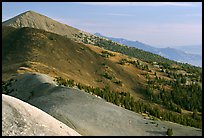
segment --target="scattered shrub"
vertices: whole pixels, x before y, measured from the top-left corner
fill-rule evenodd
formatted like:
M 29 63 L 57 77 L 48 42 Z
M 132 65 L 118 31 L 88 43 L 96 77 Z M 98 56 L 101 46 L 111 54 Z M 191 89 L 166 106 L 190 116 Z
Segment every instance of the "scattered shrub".
M 173 135 L 173 131 L 172 128 L 168 128 L 167 130 L 167 134 L 168 136 L 172 136 Z

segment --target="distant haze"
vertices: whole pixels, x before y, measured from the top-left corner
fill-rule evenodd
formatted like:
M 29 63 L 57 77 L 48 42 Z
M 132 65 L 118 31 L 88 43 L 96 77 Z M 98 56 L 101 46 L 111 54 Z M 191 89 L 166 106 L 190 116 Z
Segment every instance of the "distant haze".
M 133 47 L 159 55 L 172 60 L 185 63 L 189 63 L 189 64 L 202 67 L 202 45 L 180 46 L 174 48 L 170 47 L 162 48 L 155 47 L 138 41 L 132 41 L 122 38 L 117 38 L 104 36 L 99 33 L 95 33 L 95 35 L 109 39 L 118 43 L 123 44 L 127 46 Z
M 175 47 L 175 48 L 183 51 L 187 53 L 194 54 L 202 55 L 202 44 L 198 45 L 193 45 L 179 46 Z
M 136 40 L 144 43 L 152 45 L 156 47 L 173 47 L 185 45 L 196 45 L 202 43 L 202 2 L 153 2 L 155 3 L 149 2 L 124 2 L 112 3 L 96 2 L 98 3 L 90 2 L 67 2 L 65 3 L 61 2 L 57 3 L 47 2 L 2 2 L 2 20 L 4 21 L 21 13 L 26 11 L 31 10 L 41 13 L 53 19 L 68 25 L 72 26 L 90 33 L 100 32 L 106 36 L 119 37 L 134 41 Z

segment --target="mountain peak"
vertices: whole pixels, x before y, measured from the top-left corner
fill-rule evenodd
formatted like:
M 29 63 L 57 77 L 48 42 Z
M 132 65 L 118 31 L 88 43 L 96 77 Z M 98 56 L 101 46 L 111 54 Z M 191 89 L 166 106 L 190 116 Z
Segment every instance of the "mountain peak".
M 35 11 L 29 10 L 24 13 L 37 13 Z
M 43 16 L 41 14 L 31 10 L 29 10 L 20 14 L 13 18 L 18 18 L 19 17 L 32 15 L 32 16 L 36 15 L 40 15 Z
M 94 35 L 102 37 L 103 35 L 97 32 L 97 33 L 94 34 Z
M 35 11 L 29 10 L 25 12 L 23 13 L 37 13 Z
M 3 22 L 2 25 L 9 26 L 16 28 L 29 27 L 33 28 L 40 29 L 50 32 L 65 36 L 66 36 L 69 38 L 73 38 L 73 35 L 79 33 L 79 30 L 70 26 L 63 24 L 50 18 L 46 16 L 31 10 L 28 10 L 8 20 Z

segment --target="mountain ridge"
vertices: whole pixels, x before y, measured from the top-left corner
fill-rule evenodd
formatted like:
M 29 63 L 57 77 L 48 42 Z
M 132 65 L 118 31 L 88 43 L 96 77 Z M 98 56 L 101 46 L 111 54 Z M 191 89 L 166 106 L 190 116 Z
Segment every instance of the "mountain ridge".
M 202 108 L 201 103 L 201 96 L 202 72 L 200 68 L 186 64 L 181 64 L 167 59 L 155 54 L 116 43 L 110 40 L 92 35 L 82 31 L 78 34 L 71 34 L 74 38 L 70 38 L 58 33 L 30 27 L 15 28 L 2 25 L 2 60 L 3 70 L 2 68 L 3 81 L 16 75 L 27 72 L 39 72 L 54 77 L 61 77 L 62 84 L 66 86 L 72 86 L 76 85 L 92 93 L 97 93 L 102 88 L 104 95 L 100 96 L 108 101 L 114 102 L 118 104 L 117 98 L 121 97 L 120 93 L 127 97 L 124 99 L 120 99 L 121 105 L 123 107 L 130 110 L 144 112 L 142 107 L 138 110 L 132 100 L 140 100 L 149 103 L 149 108 L 145 107 L 145 110 L 148 110 L 150 114 L 160 118 L 161 116 L 166 120 L 175 121 L 182 124 L 202 128 L 199 119 L 201 119 L 200 113 Z M 193 113 L 193 108 L 199 110 L 197 118 L 187 117 Z M 166 117 L 170 111 L 172 111 L 171 118 Z M 184 99 L 179 99 L 182 96 L 188 97 Z M 4 88 L 7 89 L 7 82 Z M 103 90 L 110 90 L 107 93 Z M 157 110 L 151 110 L 156 108 L 154 107 L 158 107 Z M 169 105 L 166 101 L 171 101 Z M 180 120 L 182 115 L 184 119 Z M 185 122 L 191 122 L 188 124 Z
M 15 28 L 30 27 L 39 29 L 43 29 L 43 30 L 55 33 L 62 35 L 63 35 L 69 38 L 73 38 L 73 34 L 77 34 L 81 31 L 73 27 L 71 27 L 65 24 L 60 23 L 44 15 L 37 13 L 33 11 L 26 11 L 14 17 L 3 22 L 2 21 L 2 25 L 11 26 Z
M 95 35 L 106 38 L 118 43 L 133 47 L 146 51 L 162 56 L 171 60 L 173 60 L 184 63 L 188 63 L 193 65 L 202 67 L 202 56 L 195 54 L 190 54 L 185 52 L 180 49 L 172 48 L 169 47 L 165 48 L 157 48 L 153 46 L 148 45 L 138 41 L 133 41 L 122 38 L 118 38 L 110 37 L 105 36 L 99 33 L 95 33 Z
M 97 45 L 98 41 L 102 41 L 100 39 L 104 37 L 98 38 L 96 38 L 96 35 L 93 35 L 89 33 L 82 31 L 72 27 L 65 24 L 63 24 L 48 17 L 41 14 L 37 13 L 33 11 L 28 11 L 19 15 L 8 20 L 3 22 L 2 25 L 11 26 L 17 28 L 26 27 L 30 27 L 34 28 L 41 29 L 64 36 L 70 38 L 75 41 L 82 42 L 88 44 L 90 44 Z M 161 50 L 156 49 L 150 46 L 137 41 L 135 41 L 133 42 L 138 44 L 137 45 L 138 49 L 141 49 L 145 51 L 144 47 L 146 47 L 146 52 L 151 51 L 151 53 L 155 53 L 158 55 L 166 56 L 167 58 L 171 58 L 170 60 L 184 61 L 178 56 L 176 56 L 176 58 L 168 56 L 169 53 Z M 201 57 L 198 57 L 190 55 L 191 57 L 187 58 L 190 63 L 194 61 Z M 104 41 L 109 41 L 108 39 L 104 38 Z M 192 56 L 193 60 L 193 61 L 189 61 L 189 59 L 191 59 Z M 183 54 L 182 57 L 186 56 L 186 54 L 182 53 Z M 199 60 L 198 62 L 199 66 L 201 64 Z M 153 55 L 152 55 L 153 57 L 155 56 Z M 23 16 L 22 18 L 20 17 Z

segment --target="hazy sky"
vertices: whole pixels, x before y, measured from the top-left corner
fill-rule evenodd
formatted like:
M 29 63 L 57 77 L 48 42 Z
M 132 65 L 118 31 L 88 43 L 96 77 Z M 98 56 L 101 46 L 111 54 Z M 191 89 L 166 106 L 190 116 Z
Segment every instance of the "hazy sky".
M 58 21 L 69 25 L 90 33 L 94 33 L 98 32 L 104 35 L 132 40 L 136 40 L 144 43 L 158 47 L 174 47 L 180 45 L 189 45 L 202 44 L 202 2 L 88 2 L 82 3 L 84 2 L 2 2 L 2 17 L 3 21 L 8 19 L 28 10 L 32 10 L 47 16 Z

